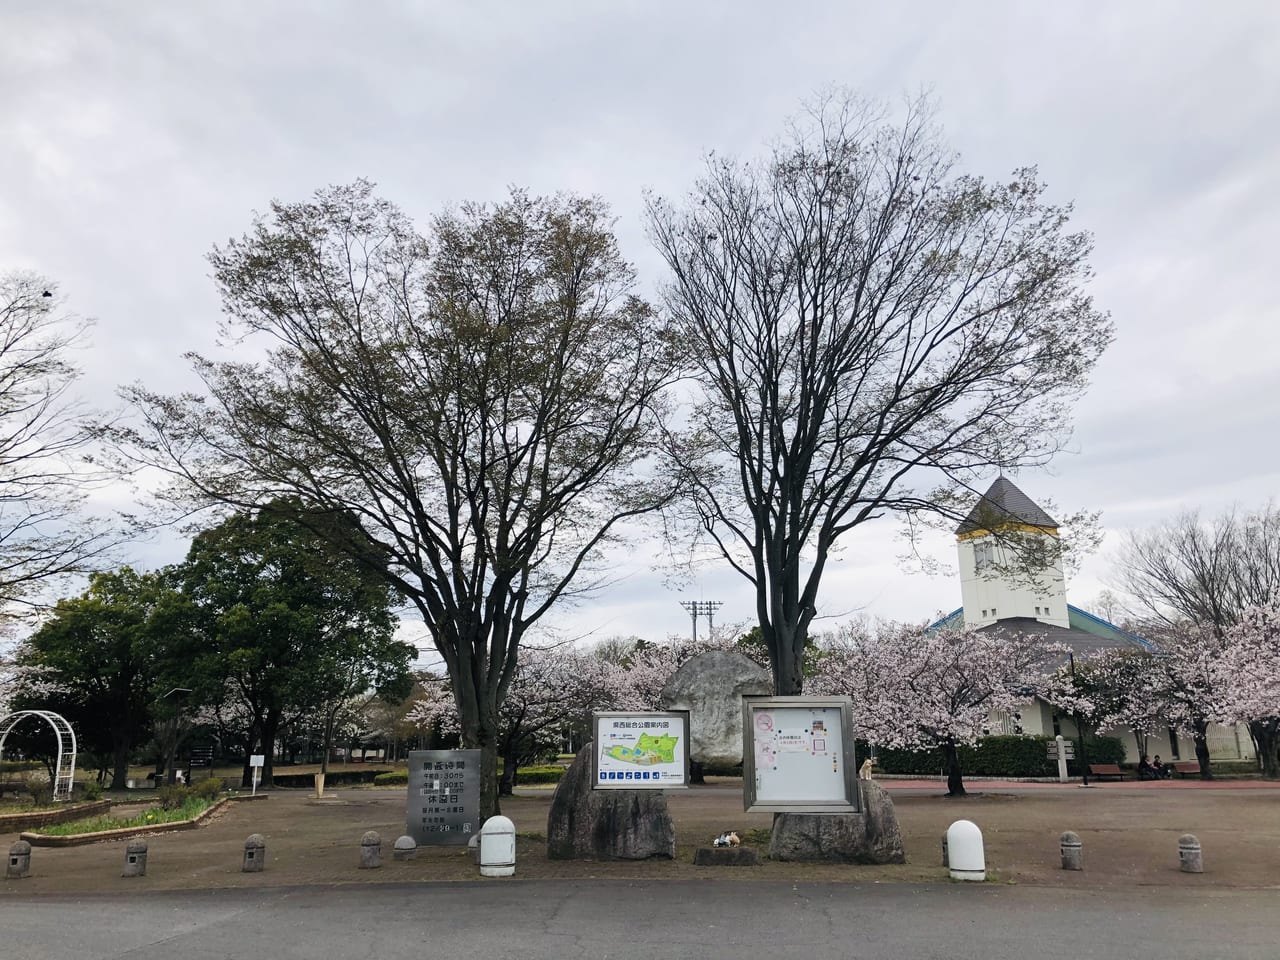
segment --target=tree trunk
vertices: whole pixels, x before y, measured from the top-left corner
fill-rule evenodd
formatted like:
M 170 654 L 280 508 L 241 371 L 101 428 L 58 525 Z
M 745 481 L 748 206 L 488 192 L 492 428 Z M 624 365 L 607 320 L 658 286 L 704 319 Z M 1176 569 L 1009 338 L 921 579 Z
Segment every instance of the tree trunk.
M 498 785 L 498 796 L 512 796 L 515 783 L 518 764 L 518 753 L 515 743 L 510 739 L 503 746 L 502 754 L 503 768 Z
M 1193 727 L 1193 740 L 1196 757 L 1199 764 L 1201 780 L 1212 780 L 1213 776 L 1211 771 L 1209 751 L 1207 743 L 1208 722 L 1197 722 Z
M 329 760 L 332 749 L 334 729 L 338 707 L 334 707 L 331 711 L 326 712 L 323 738 L 321 764 L 321 774 L 327 774 L 329 770 Z
M 774 636 L 774 649 L 770 651 L 775 695 L 782 696 L 791 696 L 800 695 L 803 691 L 803 674 L 802 670 L 805 635 L 801 632 L 794 629 L 773 627 L 768 629 Z M 766 630 L 762 624 L 762 634 Z
M 699 762 L 691 760 L 689 764 L 690 770 L 690 784 L 705 784 L 705 778 L 703 765 Z
M 942 745 L 942 749 L 948 776 L 948 797 L 957 797 L 967 795 L 963 782 L 961 765 L 957 746 L 954 741 L 947 741 Z
M 1257 751 L 1262 777 L 1269 780 L 1280 779 L 1280 764 L 1278 764 L 1277 752 L 1280 747 L 1280 718 L 1269 718 L 1265 720 L 1249 722 L 1249 729 Z
M 126 788 L 127 780 L 129 753 L 129 743 L 126 738 L 116 737 L 113 741 L 113 769 L 111 783 L 111 790 L 122 790 Z
M 260 786 L 268 789 L 273 787 L 273 773 L 275 742 L 280 722 L 280 715 L 277 711 L 269 712 L 263 722 L 262 735 L 262 750 L 264 757 L 264 766 Z

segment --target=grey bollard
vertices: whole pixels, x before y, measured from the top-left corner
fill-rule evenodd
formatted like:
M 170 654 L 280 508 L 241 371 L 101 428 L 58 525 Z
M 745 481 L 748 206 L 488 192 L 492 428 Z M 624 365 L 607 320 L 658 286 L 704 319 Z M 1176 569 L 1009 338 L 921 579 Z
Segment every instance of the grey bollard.
M 1179 838 L 1179 848 L 1180 868 L 1182 872 L 1195 873 L 1203 873 L 1203 868 L 1201 844 L 1197 837 L 1187 833 Z
M 148 844 L 143 839 L 132 839 L 127 845 L 123 877 L 137 877 L 146 875 Z
M 28 878 L 30 871 L 31 847 L 27 841 L 19 840 L 11 845 L 6 873 L 8 879 Z
M 1083 845 L 1080 837 L 1074 831 L 1066 831 L 1061 835 L 1060 842 L 1062 869 L 1078 871 L 1083 870 Z
M 946 833 L 944 833 L 941 840 L 942 860 L 942 867 L 949 867 L 948 841 Z
M 360 869 L 372 869 L 381 867 L 380 855 L 381 847 L 380 835 L 375 831 L 370 830 L 363 834 L 360 844 L 361 848 Z
M 393 859 L 397 861 L 406 861 L 416 859 L 417 845 L 413 838 L 407 835 L 402 835 L 395 841 L 393 849 Z
M 254 833 L 247 838 L 244 845 L 244 857 L 242 867 L 242 872 L 262 872 L 265 867 L 265 838 L 260 834 Z

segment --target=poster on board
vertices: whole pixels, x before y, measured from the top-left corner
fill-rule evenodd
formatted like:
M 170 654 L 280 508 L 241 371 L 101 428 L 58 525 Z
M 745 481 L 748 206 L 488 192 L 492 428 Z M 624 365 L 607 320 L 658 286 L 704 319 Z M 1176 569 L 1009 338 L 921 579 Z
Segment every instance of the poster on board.
M 861 794 L 857 787 L 850 699 L 846 698 L 796 697 L 747 697 L 743 698 L 744 748 L 744 809 L 749 812 L 859 813 Z
M 594 747 L 592 781 L 593 789 L 670 789 L 687 787 L 689 777 L 688 733 L 690 716 L 687 711 L 663 712 L 602 712 L 593 714 L 593 739 Z

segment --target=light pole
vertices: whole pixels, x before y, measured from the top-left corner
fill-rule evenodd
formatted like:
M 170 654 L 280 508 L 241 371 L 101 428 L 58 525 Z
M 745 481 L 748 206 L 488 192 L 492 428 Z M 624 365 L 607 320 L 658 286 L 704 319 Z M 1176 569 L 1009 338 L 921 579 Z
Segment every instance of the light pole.
M 1081 761 L 1083 778 L 1082 787 L 1089 787 L 1089 769 L 1087 751 L 1087 740 L 1081 714 L 1077 711 L 1075 715 L 1075 719 L 1081 747 Z M 1073 652 L 1068 652 L 1069 666 L 1073 691 L 1075 690 L 1075 669 Z
M 163 701 L 174 700 L 174 712 L 170 721 L 171 727 L 171 733 L 169 738 L 166 771 L 166 780 L 169 785 L 173 785 L 176 781 L 176 771 L 174 766 L 177 747 L 181 711 L 187 696 L 193 692 L 188 688 L 174 687 L 159 698 Z

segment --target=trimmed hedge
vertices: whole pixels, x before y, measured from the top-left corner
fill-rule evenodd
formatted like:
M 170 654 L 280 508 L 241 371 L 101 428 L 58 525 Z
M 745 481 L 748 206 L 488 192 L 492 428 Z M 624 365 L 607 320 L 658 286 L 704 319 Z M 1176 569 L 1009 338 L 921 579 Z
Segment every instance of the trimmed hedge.
M 331 769 L 326 775 L 326 787 L 377 782 L 377 777 L 386 771 L 374 768 L 352 769 Z M 292 774 L 276 772 L 273 779 L 275 787 L 294 788 L 314 787 L 314 774 Z
M 1057 762 L 1047 758 L 1047 747 L 1055 738 L 1042 736 L 989 736 L 972 747 L 962 745 L 959 749 L 961 768 L 965 776 L 1052 777 L 1057 775 Z M 937 775 L 945 770 L 942 751 L 938 748 L 916 751 L 880 747 L 876 751 L 878 771 L 888 774 L 922 774 Z M 1119 739 L 1111 737 L 1090 737 L 1087 743 L 1090 763 L 1121 763 L 1124 758 L 1124 747 Z M 869 756 L 867 743 L 859 741 L 857 745 L 858 757 Z M 1078 760 L 1068 763 L 1069 774 L 1080 775 Z
M 555 765 L 520 767 L 517 772 L 517 785 L 526 785 L 556 783 L 562 778 L 565 768 Z M 380 774 L 372 779 L 375 786 L 384 786 L 407 785 L 408 773 L 404 769 Z M 501 764 L 498 771 L 501 772 Z

